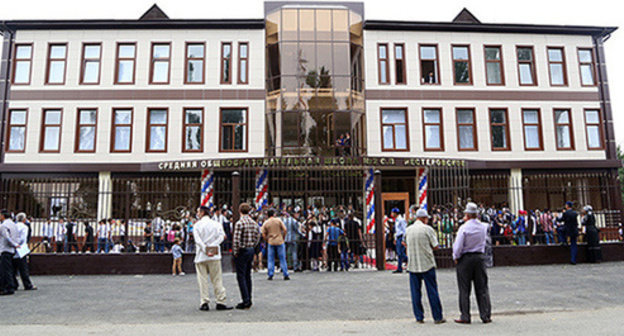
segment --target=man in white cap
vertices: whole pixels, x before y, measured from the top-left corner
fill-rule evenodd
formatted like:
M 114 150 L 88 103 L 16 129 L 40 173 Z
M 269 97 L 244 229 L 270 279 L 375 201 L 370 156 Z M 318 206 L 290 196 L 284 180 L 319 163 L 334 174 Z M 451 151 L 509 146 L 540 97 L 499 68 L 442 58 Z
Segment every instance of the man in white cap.
M 435 270 L 436 266 L 434 253 L 433 251 L 439 248 L 438 243 L 434 229 L 428 225 L 429 217 L 426 209 L 418 209 L 415 214 L 416 221 L 406 229 L 405 238 L 405 244 L 407 249 L 408 263 L 407 269 L 409 273 L 413 312 L 418 323 L 424 323 L 424 313 L 421 298 L 421 289 L 422 281 L 424 280 L 431 309 L 432 314 L 434 319 L 434 323 L 439 324 L 446 322 L 442 314 L 442 308 L 439 296 Z
M 456 268 L 459 291 L 459 306 L 461 314 L 460 319 L 455 320 L 456 323 L 470 323 L 470 294 L 472 282 L 474 285 L 480 316 L 483 323 L 491 323 L 491 306 L 489 294 L 488 283 L 484 255 L 488 227 L 477 219 L 479 211 L 478 207 L 475 203 L 469 202 L 464 210 L 465 218 L 465 223 L 461 225 L 457 233 L 456 239 L 453 245 L 453 258 L 456 264 Z

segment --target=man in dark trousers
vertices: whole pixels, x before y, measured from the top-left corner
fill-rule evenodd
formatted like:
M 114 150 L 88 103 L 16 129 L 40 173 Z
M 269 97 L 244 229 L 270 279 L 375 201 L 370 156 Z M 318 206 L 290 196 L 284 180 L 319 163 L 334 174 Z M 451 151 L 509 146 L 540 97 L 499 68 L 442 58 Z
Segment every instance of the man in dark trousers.
M 565 205 L 565 209 L 561 216 L 559 220 L 564 223 L 565 232 L 566 238 L 569 237 L 570 243 L 570 250 L 571 258 L 570 263 L 574 265 L 576 264 L 577 250 L 578 224 L 578 213 L 572 209 L 573 203 L 569 201 Z
M 92 253 L 94 253 L 95 252 L 94 231 L 93 227 L 87 222 L 84 222 L 85 232 L 85 234 L 83 242 L 82 252 L 84 253 L 88 251 Z
M 471 202 L 466 205 L 464 223 L 458 230 L 456 239 L 453 245 L 453 258 L 456 264 L 456 268 L 459 291 L 459 306 L 461 314 L 460 318 L 455 320 L 456 323 L 462 323 L 467 324 L 471 323 L 470 308 L 470 297 L 471 285 L 474 283 L 475 290 L 480 316 L 483 323 L 491 323 L 491 307 L 485 261 L 484 256 L 488 226 L 484 224 L 477 219 L 479 211 L 478 206 Z
M 239 205 L 240 219 L 234 226 L 232 246 L 232 251 L 234 258 L 239 289 L 241 294 L 242 302 L 235 307 L 238 309 L 249 309 L 252 305 L 252 285 L 251 272 L 253 260 L 255 253 L 255 247 L 258 243 L 260 239 L 260 230 L 258 224 L 248 215 L 252 208 L 248 203 L 243 203 Z
M 0 295 L 10 295 L 14 294 L 13 281 L 14 281 L 13 260 L 16 248 L 19 247 L 18 241 L 19 237 L 17 227 L 10 217 L 10 213 L 6 210 L 0 210 Z

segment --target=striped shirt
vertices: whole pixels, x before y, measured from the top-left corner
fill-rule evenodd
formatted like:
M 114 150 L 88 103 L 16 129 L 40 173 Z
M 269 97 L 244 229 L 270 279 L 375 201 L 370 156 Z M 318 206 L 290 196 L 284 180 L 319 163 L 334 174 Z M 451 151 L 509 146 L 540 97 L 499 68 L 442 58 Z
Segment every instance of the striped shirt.
M 243 215 L 238 222 L 234 225 L 233 241 L 232 250 L 234 254 L 238 254 L 239 249 L 246 248 L 251 248 L 255 247 L 258 242 L 260 238 L 260 232 L 258 224 L 252 219 L 247 215 Z
M 438 243 L 434 229 L 430 226 L 425 224 L 420 220 L 416 220 L 414 224 L 408 227 L 405 234 L 405 242 L 407 246 L 408 264 L 407 271 L 414 273 L 423 273 L 428 271 L 436 266 L 435 258 L 433 250 L 438 246 Z

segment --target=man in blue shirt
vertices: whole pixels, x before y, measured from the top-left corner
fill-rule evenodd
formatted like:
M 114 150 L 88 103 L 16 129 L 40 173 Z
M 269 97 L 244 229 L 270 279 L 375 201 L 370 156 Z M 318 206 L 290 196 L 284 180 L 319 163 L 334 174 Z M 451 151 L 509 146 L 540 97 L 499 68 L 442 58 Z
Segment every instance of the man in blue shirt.
M 328 228 L 326 236 L 327 245 L 328 261 L 328 272 L 332 270 L 333 266 L 334 271 L 338 271 L 338 266 L 340 261 L 339 257 L 338 248 L 338 239 L 344 232 L 339 226 L 340 221 L 339 218 L 333 218 L 330 223 L 331 226 Z
M 391 211 L 391 216 L 395 222 L 395 240 L 396 250 L 398 261 L 397 269 L 392 273 L 403 273 L 403 262 L 407 260 L 407 258 L 403 244 L 405 234 L 407 226 L 407 222 L 400 214 L 400 210 L 397 208 L 393 208 Z

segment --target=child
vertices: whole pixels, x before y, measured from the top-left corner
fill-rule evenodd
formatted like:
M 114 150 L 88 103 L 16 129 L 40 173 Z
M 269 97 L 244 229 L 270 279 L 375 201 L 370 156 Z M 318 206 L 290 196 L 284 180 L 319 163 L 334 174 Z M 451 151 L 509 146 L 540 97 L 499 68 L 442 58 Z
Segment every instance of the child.
M 179 274 L 180 275 L 185 275 L 185 274 L 182 270 L 182 253 L 183 253 L 182 249 L 180 245 L 180 240 L 179 238 L 175 238 L 173 247 L 171 248 L 171 252 L 173 256 L 172 275 L 175 276 Z
M 338 244 L 340 256 L 341 271 L 348 271 L 349 269 L 350 264 L 349 259 L 349 241 L 345 233 L 341 231 L 341 234 L 338 239 Z

